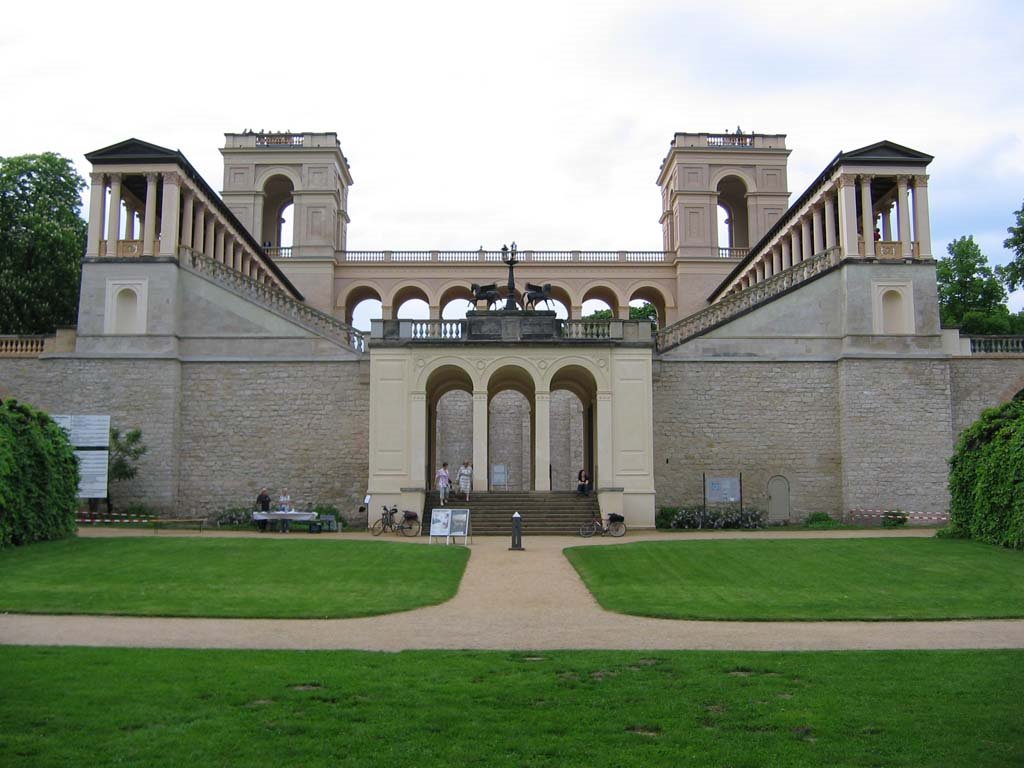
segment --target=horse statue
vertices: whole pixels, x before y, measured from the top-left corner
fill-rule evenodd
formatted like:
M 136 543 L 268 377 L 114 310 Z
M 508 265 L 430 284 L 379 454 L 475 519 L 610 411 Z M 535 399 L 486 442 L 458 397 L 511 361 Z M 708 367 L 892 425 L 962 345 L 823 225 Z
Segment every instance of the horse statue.
M 474 303 L 485 301 L 489 310 L 500 301 L 500 295 L 497 289 L 497 283 L 485 284 L 474 284 L 470 286 L 474 297 Z
M 526 291 L 523 298 L 524 302 L 524 307 L 528 309 L 535 309 L 538 303 L 543 302 L 546 308 L 550 309 L 550 303 L 551 299 L 550 294 L 551 288 L 551 284 L 546 284 L 540 285 L 526 282 Z

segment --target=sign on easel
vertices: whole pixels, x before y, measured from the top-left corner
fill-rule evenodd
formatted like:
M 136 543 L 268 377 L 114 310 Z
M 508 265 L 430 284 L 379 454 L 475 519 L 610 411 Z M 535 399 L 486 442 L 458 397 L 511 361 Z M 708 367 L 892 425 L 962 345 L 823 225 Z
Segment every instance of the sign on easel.
M 433 508 L 431 512 L 430 537 L 430 543 L 435 538 L 444 538 L 447 545 L 451 539 L 460 536 L 464 538 L 464 544 L 468 542 L 469 530 L 469 523 L 470 509 L 452 509 L 441 507 L 443 508 Z

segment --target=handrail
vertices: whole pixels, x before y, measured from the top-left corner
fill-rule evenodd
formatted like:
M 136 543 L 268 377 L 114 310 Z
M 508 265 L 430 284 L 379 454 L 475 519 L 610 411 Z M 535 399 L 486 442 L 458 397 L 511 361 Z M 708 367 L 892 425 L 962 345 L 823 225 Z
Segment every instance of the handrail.
M 37 357 L 44 351 L 46 335 L 0 335 L 0 357 L 7 358 L 24 358 Z
M 265 134 L 261 133 L 256 135 L 256 146 L 293 147 L 302 147 L 304 144 L 304 134 L 278 133 Z
M 295 322 L 308 330 L 338 343 L 356 352 L 366 352 L 366 340 L 362 333 L 348 324 L 292 298 L 285 292 L 272 283 L 262 283 L 192 249 L 188 249 L 189 258 L 181 262 L 236 294 L 242 295 Z
M 999 336 L 969 336 L 971 354 L 999 354 L 1024 355 L 1024 336 L 1016 336 L 1003 335 Z
M 840 247 L 833 247 L 822 252 L 740 292 L 728 295 L 712 305 L 660 330 L 657 335 L 657 349 L 661 352 L 671 349 L 695 337 L 745 311 L 766 302 L 778 295 L 838 265 L 840 261 L 841 251 Z
M 443 250 L 375 250 L 353 251 L 341 251 L 340 260 L 348 262 L 363 263 L 436 263 L 467 262 L 502 263 L 502 251 L 485 250 L 465 251 Z M 516 255 L 519 263 L 615 263 L 664 262 L 670 261 L 674 253 L 662 251 L 539 251 L 519 250 Z

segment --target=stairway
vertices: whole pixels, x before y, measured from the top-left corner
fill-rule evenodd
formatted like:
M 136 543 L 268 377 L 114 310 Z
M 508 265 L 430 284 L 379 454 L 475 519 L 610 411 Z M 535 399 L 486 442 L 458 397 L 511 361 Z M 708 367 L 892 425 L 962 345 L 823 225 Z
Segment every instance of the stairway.
M 542 492 L 500 492 L 472 493 L 469 504 L 459 498 L 449 498 L 448 508 L 470 508 L 470 530 L 472 535 L 494 535 L 511 536 L 512 514 L 518 511 L 523 520 L 522 531 L 524 536 L 535 535 L 577 535 L 581 524 L 600 514 L 596 493 L 586 497 L 579 497 L 573 492 Z M 436 490 L 427 495 L 422 520 L 423 535 L 429 535 L 431 510 L 439 504 L 439 496 Z

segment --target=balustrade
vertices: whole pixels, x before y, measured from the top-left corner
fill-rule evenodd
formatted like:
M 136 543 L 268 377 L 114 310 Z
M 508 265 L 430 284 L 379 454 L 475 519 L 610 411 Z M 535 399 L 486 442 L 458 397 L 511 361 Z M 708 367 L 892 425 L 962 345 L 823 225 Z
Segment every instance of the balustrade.
M 724 258 L 741 258 L 746 256 L 749 251 L 749 248 L 740 248 L 720 247 L 718 250 L 719 257 Z
M 584 318 L 580 320 L 566 320 L 562 322 L 562 337 L 568 339 L 608 339 L 612 337 L 611 330 L 612 320 L 589 320 Z
M 264 252 L 272 258 L 291 258 L 293 255 L 293 248 L 289 246 L 290 247 L 265 247 Z
M 276 133 L 271 134 L 256 134 L 256 146 L 291 147 L 300 147 L 304 146 L 304 134 Z
M 971 354 L 1023 355 L 1024 355 L 1024 336 L 988 336 L 986 337 L 970 337 Z
M 376 250 L 372 251 L 344 251 L 341 257 L 343 261 L 354 263 L 441 263 L 462 262 L 485 263 L 502 262 L 502 251 L 402 251 Z M 673 253 L 661 251 L 534 251 L 522 250 L 517 252 L 517 258 L 520 263 L 609 263 L 666 262 L 672 258 Z
M 5 335 L 0 337 L 0 357 L 11 358 L 25 358 L 38 357 L 44 350 L 46 337 L 37 335 Z

